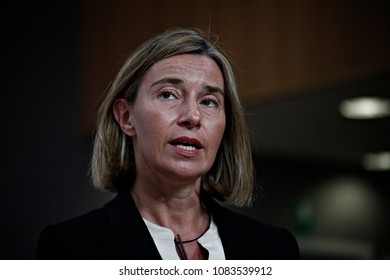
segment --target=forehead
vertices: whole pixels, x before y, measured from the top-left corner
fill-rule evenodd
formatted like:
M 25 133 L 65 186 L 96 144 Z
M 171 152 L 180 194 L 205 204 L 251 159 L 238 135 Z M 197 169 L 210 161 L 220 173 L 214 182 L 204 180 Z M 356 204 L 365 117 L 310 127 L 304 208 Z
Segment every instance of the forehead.
M 159 61 L 152 65 L 145 74 L 143 78 L 144 82 L 152 82 L 157 79 L 171 76 L 181 78 L 185 81 L 197 81 L 201 80 L 205 83 L 217 86 L 223 88 L 224 85 L 222 72 L 215 61 L 211 58 L 205 55 L 189 54 L 182 54 L 166 58 Z

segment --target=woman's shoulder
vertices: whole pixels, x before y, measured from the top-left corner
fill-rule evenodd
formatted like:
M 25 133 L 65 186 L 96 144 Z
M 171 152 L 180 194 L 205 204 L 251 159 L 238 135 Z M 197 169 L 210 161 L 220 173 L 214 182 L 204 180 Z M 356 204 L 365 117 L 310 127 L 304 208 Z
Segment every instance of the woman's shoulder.
M 228 258 L 238 259 L 242 258 L 247 259 L 298 259 L 300 255 L 298 245 L 294 236 L 289 230 L 258 219 L 252 218 L 245 214 L 239 213 L 234 209 L 221 205 L 214 205 L 212 214 L 216 221 L 221 238 L 224 242 L 224 248 L 232 254 Z
M 272 224 L 259 219 L 256 219 L 246 214 L 241 213 L 235 208 L 212 199 L 207 201 L 207 206 L 210 210 L 213 215 L 218 217 L 216 218 L 223 222 L 227 222 L 227 224 L 232 224 L 239 225 L 238 229 L 239 228 L 245 229 L 247 231 L 257 231 L 275 233 L 275 232 L 286 231 Z
M 98 228 L 101 228 L 109 226 L 113 219 L 124 218 L 121 216 L 126 216 L 130 212 L 128 204 L 132 202 L 129 198 L 131 196 L 118 195 L 111 199 L 105 204 L 101 207 L 94 209 L 77 216 L 64 220 L 60 222 L 54 223 L 44 228 L 43 232 L 51 232 L 60 231 L 66 234 L 77 231 L 77 234 L 81 234 L 83 232 L 89 232 Z
M 36 255 L 36 259 L 72 259 L 85 258 L 76 251 L 76 248 L 81 248 L 88 247 L 92 240 L 96 240 L 97 238 L 101 238 L 101 232 L 104 231 L 105 223 L 104 215 L 102 209 L 97 209 L 84 214 L 61 222 L 48 225 L 42 231 L 39 237 Z M 88 252 L 88 249 L 83 251 Z
M 72 231 L 73 230 L 85 230 L 104 226 L 105 222 L 105 217 L 104 212 L 102 208 L 98 208 L 85 213 L 78 216 L 63 220 L 63 221 L 51 224 L 46 227 L 44 231 L 60 230 L 64 231 L 68 230 Z
M 264 235 L 275 236 L 279 236 L 292 235 L 288 230 L 282 227 L 277 226 L 273 224 L 260 219 L 254 218 L 248 215 L 239 212 L 235 209 L 225 206 L 221 206 L 223 214 L 224 219 L 228 220 L 237 227 L 249 234 L 253 234 L 257 235 L 259 234 Z

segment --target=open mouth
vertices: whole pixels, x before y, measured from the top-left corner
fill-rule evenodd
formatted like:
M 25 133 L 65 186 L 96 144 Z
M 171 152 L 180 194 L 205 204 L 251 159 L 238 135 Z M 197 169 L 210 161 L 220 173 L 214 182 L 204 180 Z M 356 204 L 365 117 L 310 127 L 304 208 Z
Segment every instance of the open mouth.
M 194 138 L 184 137 L 179 137 L 169 142 L 170 144 L 175 146 L 181 149 L 187 150 L 188 151 L 192 151 L 202 149 L 203 147 L 200 141 Z
M 182 143 L 174 143 L 172 144 L 179 148 L 190 151 L 200 149 L 196 147 L 189 144 L 184 143 L 180 144 Z

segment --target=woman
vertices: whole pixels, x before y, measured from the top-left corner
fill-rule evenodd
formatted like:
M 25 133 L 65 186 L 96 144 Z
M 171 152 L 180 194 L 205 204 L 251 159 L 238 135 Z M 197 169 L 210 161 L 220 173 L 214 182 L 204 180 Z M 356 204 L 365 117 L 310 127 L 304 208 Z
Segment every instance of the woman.
M 43 232 L 38 245 L 37 258 L 44 259 L 291 259 L 300 257 L 295 239 L 289 232 L 237 214 L 219 205 L 214 198 L 236 206 L 249 205 L 252 197 L 252 161 L 248 134 L 244 116 L 238 97 L 234 76 L 229 62 L 215 44 L 210 42 L 199 30 L 173 29 L 151 39 L 145 43 L 126 60 L 109 89 L 106 97 L 100 108 L 92 162 L 92 177 L 96 187 L 119 193 L 116 197 L 102 208 L 66 222 L 47 227 Z

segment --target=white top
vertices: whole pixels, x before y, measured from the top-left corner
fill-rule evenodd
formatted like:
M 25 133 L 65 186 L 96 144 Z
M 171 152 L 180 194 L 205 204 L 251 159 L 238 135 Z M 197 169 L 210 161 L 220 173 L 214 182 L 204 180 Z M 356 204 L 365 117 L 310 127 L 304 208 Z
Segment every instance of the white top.
M 174 239 L 174 233 L 170 229 L 160 226 L 149 221 L 145 219 L 143 219 L 163 260 L 180 260 L 176 250 Z M 212 217 L 209 229 L 206 231 L 204 235 L 197 240 L 201 245 L 204 248 L 208 251 L 209 255 L 209 260 L 225 260 L 225 256 L 221 240 L 219 236 L 217 227 Z

